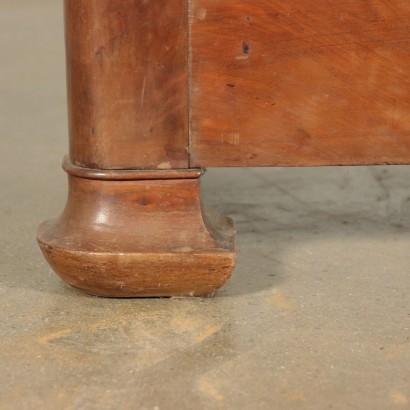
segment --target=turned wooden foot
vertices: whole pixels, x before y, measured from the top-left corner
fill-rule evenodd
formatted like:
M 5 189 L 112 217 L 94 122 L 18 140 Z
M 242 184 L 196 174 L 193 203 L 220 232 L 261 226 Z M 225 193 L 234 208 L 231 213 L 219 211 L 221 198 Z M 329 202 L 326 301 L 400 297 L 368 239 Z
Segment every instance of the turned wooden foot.
M 235 262 L 234 227 L 231 219 L 212 213 L 200 203 L 200 170 L 162 171 L 100 171 L 76 167 L 66 161 L 65 167 L 69 174 L 69 192 L 67 206 L 60 217 L 43 223 L 38 230 L 38 241 L 45 257 L 55 272 L 70 285 L 90 294 L 111 297 L 166 296 L 200 296 L 211 295 L 227 281 L 231 275 Z

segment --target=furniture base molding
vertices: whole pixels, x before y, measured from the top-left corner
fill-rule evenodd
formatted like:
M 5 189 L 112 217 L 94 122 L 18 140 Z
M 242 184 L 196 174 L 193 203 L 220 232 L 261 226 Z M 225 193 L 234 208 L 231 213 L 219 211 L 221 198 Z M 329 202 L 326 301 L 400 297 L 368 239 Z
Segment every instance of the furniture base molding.
M 236 261 L 235 244 L 235 228 L 232 220 L 211 211 L 201 202 L 200 177 L 203 173 L 201 169 L 148 171 L 141 170 L 99 170 L 76 167 L 66 159 L 63 165 L 69 175 L 69 192 L 66 206 L 60 217 L 40 224 L 37 238 L 43 254 L 54 271 L 68 284 L 89 294 L 107 297 L 145 297 L 206 296 L 213 295 L 231 276 Z

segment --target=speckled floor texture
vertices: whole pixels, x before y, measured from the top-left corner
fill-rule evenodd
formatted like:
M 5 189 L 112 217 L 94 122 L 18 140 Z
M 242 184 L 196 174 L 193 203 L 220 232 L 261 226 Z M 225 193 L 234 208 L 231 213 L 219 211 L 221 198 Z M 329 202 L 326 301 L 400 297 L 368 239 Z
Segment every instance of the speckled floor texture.
M 410 167 L 379 167 L 300 169 L 210 169 L 203 181 L 204 195 L 212 206 L 236 219 L 238 231 L 238 265 L 230 283 L 212 299 L 107 300 L 86 296 L 64 285 L 49 269 L 36 246 L 35 235 L 38 222 L 58 214 L 65 203 L 66 179 L 59 165 L 67 149 L 62 3 L 54 0 L 2 0 L 0 4 L 0 200 L 0 409 L 212 409 L 390 409 L 410 407 Z

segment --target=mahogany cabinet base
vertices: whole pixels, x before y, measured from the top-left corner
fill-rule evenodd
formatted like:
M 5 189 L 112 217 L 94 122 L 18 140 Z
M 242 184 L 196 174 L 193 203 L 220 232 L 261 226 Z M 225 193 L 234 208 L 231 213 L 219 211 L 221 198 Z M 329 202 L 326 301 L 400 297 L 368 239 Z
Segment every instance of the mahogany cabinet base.
M 232 220 L 209 211 L 200 201 L 200 170 L 162 171 L 99 171 L 82 169 L 66 163 L 66 169 L 69 173 L 69 193 L 66 208 L 59 218 L 45 222 L 39 227 L 38 242 L 45 257 L 55 272 L 70 285 L 90 294 L 109 297 L 210 296 L 230 278 L 235 262 L 235 232 Z

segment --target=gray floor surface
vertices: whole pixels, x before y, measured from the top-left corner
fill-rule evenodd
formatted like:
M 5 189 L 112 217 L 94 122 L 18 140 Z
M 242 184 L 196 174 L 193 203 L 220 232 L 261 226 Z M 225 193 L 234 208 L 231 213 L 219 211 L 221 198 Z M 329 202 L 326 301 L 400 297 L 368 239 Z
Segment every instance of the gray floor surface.
M 202 182 L 208 203 L 237 220 L 239 261 L 232 280 L 212 299 L 107 300 L 85 296 L 62 283 L 47 266 L 34 242 L 38 222 L 58 214 L 65 203 L 66 179 L 59 164 L 67 149 L 67 131 L 61 2 L 53 0 L 1 0 L 0 11 L 0 227 L 0 409 L 390 409 L 410 407 L 410 167 L 379 167 L 300 169 L 211 169 Z

